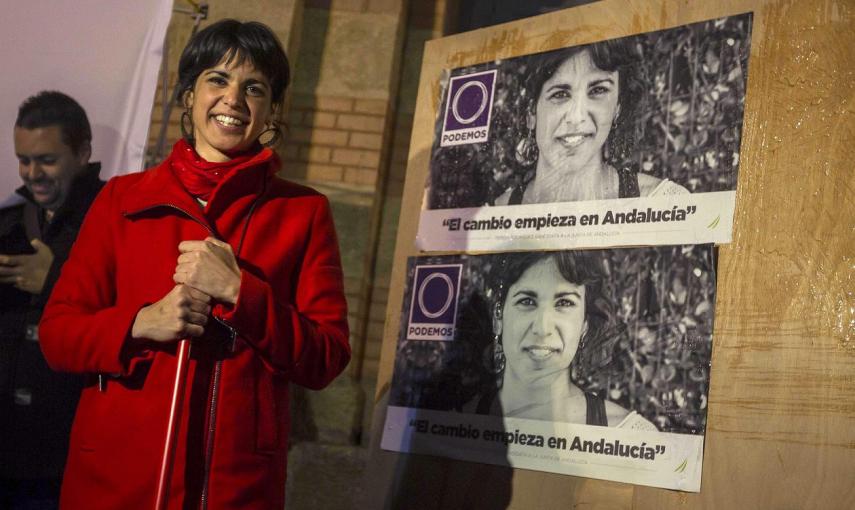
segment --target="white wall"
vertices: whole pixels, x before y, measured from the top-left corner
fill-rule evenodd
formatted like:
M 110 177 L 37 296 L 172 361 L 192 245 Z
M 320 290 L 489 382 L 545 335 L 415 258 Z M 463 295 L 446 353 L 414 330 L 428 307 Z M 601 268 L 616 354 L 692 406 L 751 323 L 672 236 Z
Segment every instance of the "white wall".
M 3 50 L 3 65 L 0 74 L 0 203 L 4 202 L 20 184 L 13 142 L 13 127 L 19 105 L 30 95 L 45 89 L 59 90 L 75 98 L 87 110 L 93 133 L 93 160 L 102 162 L 102 178 L 141 170 L 164 39 L 171 13 L 172 0 L 139 0 L 118 2 L 105 0 L 28 0 L 6 4 L 0 17 L 0 46 Z

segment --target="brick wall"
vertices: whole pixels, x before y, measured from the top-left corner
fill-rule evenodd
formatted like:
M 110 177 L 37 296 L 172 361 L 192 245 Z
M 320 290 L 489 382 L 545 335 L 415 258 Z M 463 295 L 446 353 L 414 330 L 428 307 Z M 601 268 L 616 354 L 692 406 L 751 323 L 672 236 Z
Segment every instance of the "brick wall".
M 292 99 L 282 153 L 285 176 L 320 184 L 344 184 L 374 190 L 380 163 L 383 133 L 387 106 L 386 101 L 338 97 L 324 97 L 295 94 Z
M 401 303 L 388 303 L 393 253 L 396 240 L 401 200 L 409 156 L 409 149 L 424 41 L 441 35 L 446 29 L 446 14 L 450 8 L 447 1 L 441 0 L 410 2 L 409 7 L 401 83 L 395 109 L 394 128 L 387 138 L 390 145 L 389 167 L 387 177 L 384 210 L 375 265 L 374 289 L 372 295 L 363 370 L 365 377 L 375 378 L 378 371 L 386 316 L 388 306 L 396 313 L 400 311 Z

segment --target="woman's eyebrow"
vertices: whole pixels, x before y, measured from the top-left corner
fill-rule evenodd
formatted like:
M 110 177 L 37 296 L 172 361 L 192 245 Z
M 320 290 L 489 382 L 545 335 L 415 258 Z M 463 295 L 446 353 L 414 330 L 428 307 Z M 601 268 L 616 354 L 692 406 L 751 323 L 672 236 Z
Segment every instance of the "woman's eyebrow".
M 555 292 L 554 298 L 574 297 L 580 300 L 582 296 L 580 292 L 574 290 L 574 291 Z
M 513 293 L 515 294 L 511 297 L 515 297 L 519 295 L 523 295 L 529 297 L 537 297 L 537 292 L 536 292 L 532 290 L 525 289 L 521 289 Z
M 211 69 L 204 71 L 205 76 L 206 75 L 215 74 L 219 76 L 227 78 L 231 76 L 229 74 L 227 71 L 215 69 Z
M 568 83 L 557 83 L 549 86 L 546 90 L 547 91 L 556 90 L 554 89 L 563 90 L 572 90 L 572 85 Z
M 250 78 L 245 81 L 246 84 L 255 85 L 261 85 L 267 87 L 268 85 L 266 82 L 260 79 L 254 78 Z
M 614 85 L 614 81 L 610 78 L 604 78 L 600 79 L 592 80 L 592 81 L 588 83 L 588 87 L 598 85 L 603 83 L 607 83 L 611 85 Z

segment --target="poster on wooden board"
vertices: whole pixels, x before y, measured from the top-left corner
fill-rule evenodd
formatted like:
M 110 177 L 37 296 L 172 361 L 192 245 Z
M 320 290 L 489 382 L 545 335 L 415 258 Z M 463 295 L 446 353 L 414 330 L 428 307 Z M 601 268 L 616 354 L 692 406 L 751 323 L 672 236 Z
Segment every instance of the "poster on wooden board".
M 425 48 L 394 259 L 378 375 L 369 463 L 368 508 L 413 507 L 430 510 L 449 508 L 510 509 L 586 507 L 683 510 L 690 508 L 790 508 L 855 509 L 855 491 L 850 477 L 855 426 L 855 349 L 854 308 L 849 306 L 853 279 L 851 227 L 855 213 L 850 166 L 855 154 L 852 132 L 852 61 L 855 57 L 855 9 L 850 1 L 728 0 L 713 2 L 688 2 L 673 0 L 602 0 L 587 5 L 427 42 Z M 380 448 L 397 355 L 402 308 L 407 290 L 409 257 L 427 255 L 416 247 L 419 217 L 433 151 L 435 121 L 443 105 L 443 72 L 600 40 L 691 24 L 752 11 L 750 67 L 739 158 L 738 199 L 731 243 L 720 247 L 717 273 L 714 353 L 704 438 L 703 486 L 699 494 L 462 461 L 437 456 L 396 453 Z M 412 360 L 426 376 L 432 358 L 430 350 Z
M 646 33 L 453 69 L 445 79 L 442 104 L 438 111 L 416 243 L 421 251 L 469 250 L 474 251 L 710 243 L 729 243 L 732 233 L 752 26 L 751 12 Z
M 393 376 L 381 447 L 391 451 L 415 453 L 696 492 L 700 490 L 716 288 L 715 250 L 712 245 L 675 246 L 592 250 L 544 251 L 411 257 L 407 265 L 407 276 Z

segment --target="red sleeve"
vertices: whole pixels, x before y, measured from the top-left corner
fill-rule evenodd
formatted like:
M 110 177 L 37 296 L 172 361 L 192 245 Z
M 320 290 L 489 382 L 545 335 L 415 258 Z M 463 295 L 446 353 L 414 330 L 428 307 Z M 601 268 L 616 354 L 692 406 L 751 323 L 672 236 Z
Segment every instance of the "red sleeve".
M 48 364 L 55 370 L 80 373 L 87 372 L 119 373 L 125 375 L 131 373 L 138 362 L 153 357 L 150 351 L 140 351 L 137 356 L 128 358 L 128 352 L 122 351 L 140 305 L 117 306 L 116 301 L 115 281 L 116 259 L 115 229 L 121 216 L 117 209 L 113 208 L 116 180 L 111 180 L 97 196 L 85 218 L 79 234 L 44 310 L 39 329 L 40 344 Z
M 339 251 L 335 230 L 327 200 L 323 197 L 313 216 L 308 242 L 297 277 L 296 296 L 293 303 L 269 283 L 245 270 L 241 271 L 241 286 L 237 302 L 231 310 L 221 309 L 215 310 L 215 314 L 236 330 L 237 335 L 249 342 L 270 369 L 287 374 L 292 381 L 312 389 L 323 388 L 342 372 L 350 358 L 351 352 L 348 336 L 347 313 Z

